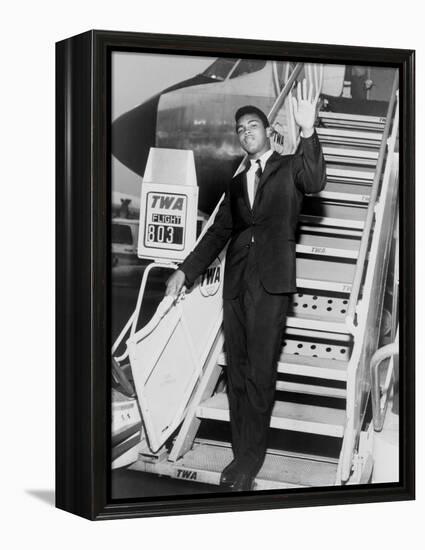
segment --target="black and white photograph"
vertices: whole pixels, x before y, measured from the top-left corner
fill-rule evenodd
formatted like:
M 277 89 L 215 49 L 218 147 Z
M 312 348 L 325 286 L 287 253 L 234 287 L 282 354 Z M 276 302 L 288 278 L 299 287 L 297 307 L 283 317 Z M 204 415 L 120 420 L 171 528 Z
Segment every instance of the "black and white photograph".
M 425 37 L 419 3 L 362 0 L 346 5 L 329 0 L 257 4 L 241 0 L 136 2 L 23 0 L 5 5 L 2 14 L 2 177 L 3 201 L 1 298 L 3 347 L 2 426 L 2 546 L 8 549 L 306 550 L 411 549 L 421 540 L 425 479 L 421 466 L 425 460 L 425 407 L 421 341 L 425 328 L 424 246 L 425 156 L 425 74 L 421 62 L 425 53 Z
M 110 287 L 111 399 L 110 498 L 114 501 L 143 498 L 217 494 L 242 496 L 260 492 L 283 491 L 289 503 L 298 490 L 393 484 L 400 482 L 399 334 L 400 188 L 400 70 L 388 64 L 372 65 L 224 55 L 208 56 L 113 49 L 110 56 L 110 263 Z

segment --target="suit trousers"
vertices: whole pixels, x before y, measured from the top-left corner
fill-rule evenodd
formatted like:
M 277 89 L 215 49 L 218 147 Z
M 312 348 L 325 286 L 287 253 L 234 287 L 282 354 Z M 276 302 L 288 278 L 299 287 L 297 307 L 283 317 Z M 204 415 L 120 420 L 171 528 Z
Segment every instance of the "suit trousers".
M 260 280 L 255 251 L 255 243 L 250 243 L 239 294 L 235 299 L 223 300 L 223 317 L 227 364 L 228 392 L 233 453 L 240 470 L 255 475 L 261 467 L 265 457 L 271 414 L 274 403 L 277 374 L 277 362 L 280 355 L 290 294 L 271 294 L 265 290 Z

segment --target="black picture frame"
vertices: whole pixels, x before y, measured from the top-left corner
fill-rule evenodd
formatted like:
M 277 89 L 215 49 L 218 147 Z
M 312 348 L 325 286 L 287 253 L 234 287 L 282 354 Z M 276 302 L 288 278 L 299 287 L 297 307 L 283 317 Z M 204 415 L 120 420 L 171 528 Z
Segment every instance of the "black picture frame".
M 414 200 L 415 156 L 414 51 L 409 50 L 187 36 L 101 31 L 93 30 L 56 43 L 56 281 L 56 507 L 92 520 L 311 506 L 415 499 L 415 422 L 414 327 L 415 305 L 414 254 L 415 237 Z M 109 442 L 110 411 L 109 260 L 110 181 L 108 171 L 110 151 L 109 129 L 110 55 L 115 50 L 189 55 L 255 57 L 348 64 L 390 66 L 398 68 L 400 77 L 400 179 L 403 190 L 400 199 L 401 246 L 400 251 L 400 463 L 400 483 L 319 488 L 312 490 L 270 491 L 239 495 L 229 494 L 140 499 L 123 502 L 111 502 L 109 496 L 110 457 Z

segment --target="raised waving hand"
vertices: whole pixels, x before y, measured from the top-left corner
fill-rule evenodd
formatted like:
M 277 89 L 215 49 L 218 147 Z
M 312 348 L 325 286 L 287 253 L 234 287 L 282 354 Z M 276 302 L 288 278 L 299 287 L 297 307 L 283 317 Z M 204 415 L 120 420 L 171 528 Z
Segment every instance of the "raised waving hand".
M 291 103 L 294 119 L 297 125 L 301 128 L 303 137 L 308 137 L 312 135 L 314 128 L 314 124 L 316 116 L 316 108 L 320 93 L 319 89 L 318 89 L 314 98 L 313 97 L 313 85 L 309 85 L 309 90 L 307 90 L 307 80 L 305 79 L 301 82 L 299 82 L 296 88 L 296 98 L 293 94 Z

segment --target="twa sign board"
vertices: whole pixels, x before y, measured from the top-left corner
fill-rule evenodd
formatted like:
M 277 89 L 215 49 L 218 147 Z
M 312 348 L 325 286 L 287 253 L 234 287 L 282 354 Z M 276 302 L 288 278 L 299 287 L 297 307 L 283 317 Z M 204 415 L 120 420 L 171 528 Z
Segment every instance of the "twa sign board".
M 151 148 L 142 186 L 138 249 L 138 256 L 142 258 L 175 261 L 183 260 L 194 246 L 196 238 L 196 227 L 198 200 L 198 191 L 192 151 L 187 151 Z

